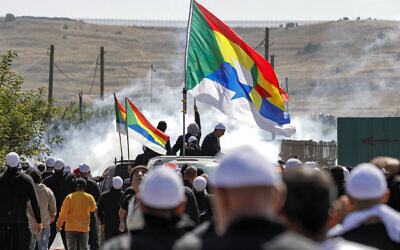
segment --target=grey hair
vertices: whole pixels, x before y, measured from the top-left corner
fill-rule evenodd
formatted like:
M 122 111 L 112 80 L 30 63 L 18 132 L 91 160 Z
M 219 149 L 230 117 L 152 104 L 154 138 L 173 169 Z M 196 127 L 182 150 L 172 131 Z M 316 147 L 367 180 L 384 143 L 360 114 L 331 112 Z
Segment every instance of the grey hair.
M 187 129 L 187 133 L 193 136 L 197 136 L 199 132 L 199 127 L 196 123 L 192 123 L 188 125 Z

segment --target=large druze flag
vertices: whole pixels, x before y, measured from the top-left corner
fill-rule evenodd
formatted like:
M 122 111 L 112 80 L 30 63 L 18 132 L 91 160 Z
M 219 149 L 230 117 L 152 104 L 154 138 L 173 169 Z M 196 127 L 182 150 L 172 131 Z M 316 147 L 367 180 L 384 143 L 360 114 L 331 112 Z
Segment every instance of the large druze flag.
M 115 105 L 116 123 L 116 131 L 122 134 L 126 135 L 126 127 L 125 123 L 126 119 L 126 112 L 122 105 L 118 102 L 118 98 L 117 100 L 115 93 L 114 95 Z
M 164 154 L 165 155 L 167 151 L 166 146 L 167 141 L 169 140 L 169 136 L 164 133 L 153 126 L 135 106 L 126 98 L 126 124 L 127 128 L 128 136 L 134 139 L 143 145 L 147 147 L 160 154 Z
M 296 131 L 294 127 L 290 125 L 290 118 L 285 108 L 285 103 L 289 98 L 286 92 L 280 88 L 277 78 L 271 66 L 265 59 L 249 46 L 230 28 L 197 2 L 193 1 L 192 13 L 188 34 L 186 80 L 188 93 L 199 101 L 212 105 L 227 115 L 244 122 L 258 125 L 261 128 L 280 135 L 289 136 L 293 135 Z

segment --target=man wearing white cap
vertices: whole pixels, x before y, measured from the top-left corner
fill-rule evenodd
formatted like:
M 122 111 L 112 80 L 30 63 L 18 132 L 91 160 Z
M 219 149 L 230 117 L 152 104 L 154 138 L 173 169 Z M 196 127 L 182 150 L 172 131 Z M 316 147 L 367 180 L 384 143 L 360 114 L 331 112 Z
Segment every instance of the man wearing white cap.
M 46 172 L 42 173 L 41 177 L 42 179 L 43 180 L 49 176 L 51 176 L 53 174 L 54 170 L 54 165 L 56 160 L 57 159 L 53 157 L 49 157 L 46 161 Z
M 89 194 L 92 195 L 95 201 L 98 202 L 100 195 L 100 191 L 96 181 L 91 178 L 90 177 L 91 171 L 90 166 L 84 163 L 82 163 L 79 167 L 80 173 L 80 177 L 86 180 L 86 187 L 84 191 Z M 96 228 L 96 217 L 93 211 L 90 215 L 90 222 L 89 241 L 90 249 L 93 250 L 97 250 L 99 247 L 99 243 Z
M 119 218 L 118 214 L 119 210 L 119 201 L 124 193 L 120 190 L 123 184 L 123 181 L 121 177 L 117 176 L 118 177 L 113 177 L 111 187 L 109 191 L 102 193 L 99 199 L 97 212 L 102 226 L 102 229 L 105 233 L 105 240 L 106 240 L 122 233 L 119 230 Z
M 27 213 L 27 203 L 30 201 L 33 211 L 36 223 L 32 229 L 38 234 L 42 231 L 42 224 L 40 210 L 37 197 L 35 191 L 33 181 L 28 175 L 18 172 L 17 169 L 20 159 L 18 154 L 14 152 L 7 154 L 5 161 L 5 164 L 7 168 L 6 172 L 0 176 L 0 199 L 2 202 L 0 206 L 0 249 L 29 249 L 31 234 Z
M 210 234 L 197 235 L 189 233 L 176 244 L 176 249 L 222 249 L 226 250 L 247 249 L 305 249 L 310 250 L 315 248 L 312 242 L 302 237 L 289 232 L 278 220 L 277 213 L 283 204 L 285 187 L 279 174 L 269 160 L 249 146 L 243 146 L 232 150 L 221 159 L 220 164 L 211 178 L 215 200 L 216 231 L 221 236 L 217 237 Z
M 43 184 L 44 184 L 52 190 L 56 198 L 57 213 L 55 221 L 51 223 L 50 228 L 49 247 L 51 246 L 54 240 L 57 233 L 56 220 L 57 220 L 64 200 L 66 196 L 75 191 L 76 186 L 75 181 L 75 177 L 72 173 L 64 172 L 65 162 L 61 159 L 56 159 L 53 164 L 55 171 L 51 176 L 49 176 L 43 180 Z M 64 228 L 61 232 L 62 241 L 65 247 L 67 246 L 67 242 L 65 233 Z
M 351 171 L 346 187 L 346 194 L 348 195 L 353 212 L 346 217 L 341 225 L 337 225 L 328 232 L 328 236 L 340 236 L 347 240 L 353 241 L 380 249 L 390 250 L 391 249 L 400 249 L 400 213 L 385 204 L 389 198 L 389 193 L 387 187 L 387 183 L 384 174 L 374 165 L 368 163 L 364 163 L 357 166 Z
M 212 195 L 208 194 L 205 188 L 207 187 L 207 182 L 205 178 L 201 176 L 199 176 L 194 179 L 193 184 L 194 194 L 198 205 L 199 211 L 199 222 L 201 223 L 203 222 L 211 219 L 213 214 L 212 212 L 211 203 Z
M 201 151 L 203 156 L 214 156 L 219 153 L 221 149 L 220 144 L 220 139 L 224 134 L 226 129 L 224 125 L 222 123 L 218 123 L 215 127 L 214 131 L 208 134 L 204 139 L 201 147 Z
M 292 158 L 288 159 L 284 167 L 284 171 L 287 171 L 295 168 L 301 165 L 302 163 L 301 161 L 295 158 Z
M 181 220 L 180 215 L 184 212 L 185 200 L 184 187 L 180 178 L 172 169 L 160 167 L 149 173 L 140 185 L 140 196 L 141 200 L 140 207 L 144 215 L 145 225 L 143 229 L 131 232 L 130 245 L 127 245 L 129 238 L 125 235 L 120 238 L 117 238 L 105 244 L 104 249 L 159 249 L 167 250 L 171 249 L 175 241 L 188 230 L 194 226 L 190 220 Z

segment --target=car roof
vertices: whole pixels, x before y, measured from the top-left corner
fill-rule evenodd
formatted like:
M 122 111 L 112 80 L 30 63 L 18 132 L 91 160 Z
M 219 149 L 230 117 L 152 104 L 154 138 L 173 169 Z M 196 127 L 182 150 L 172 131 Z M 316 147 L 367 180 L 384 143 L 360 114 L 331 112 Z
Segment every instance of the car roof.
M 158 156 L 149 160 L 148 164 L 147 165 L 148 169 L 153 169 L 154 167 L 165 166 L 170 165 L 168 166 L 174 165 L 178 168 L 182 168 L 180 167 L 185 164 L 190 164 L 195 166 L 204 168 L 204 169 L 207 174 L 209 169 L 218 167 L 219 163 L 219 159 L 215 157 L 207 156 Z

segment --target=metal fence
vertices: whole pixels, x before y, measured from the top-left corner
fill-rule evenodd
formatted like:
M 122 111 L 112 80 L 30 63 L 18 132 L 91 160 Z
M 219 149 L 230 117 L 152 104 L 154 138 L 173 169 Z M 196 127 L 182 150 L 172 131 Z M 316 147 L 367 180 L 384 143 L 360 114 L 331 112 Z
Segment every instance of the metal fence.
M 86 23 L 103 25 L 122 26 L 150 27 L 162 27 L 179 28 L 183 28 L 187 26 L 187 20 L 139 20 L 117 19 L 77 19 L 78 21 L 82 21 Z M 308 21 L 304 20 L 300 21 L 292 20 L 268 21 L 254 21 L 246 20 L 236 21 L 225 21 L 226 24 L 231 27 L 277 27 L 281 26 L 285 27 L 286 23 L 294 23 L 298 25 L 302 25 L 318 23 L 325 22 L 320 20 Z

